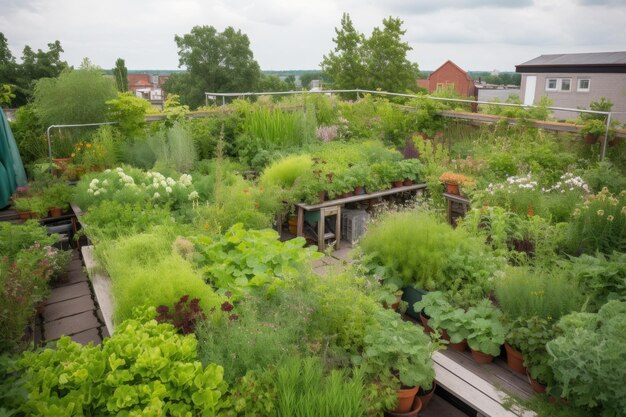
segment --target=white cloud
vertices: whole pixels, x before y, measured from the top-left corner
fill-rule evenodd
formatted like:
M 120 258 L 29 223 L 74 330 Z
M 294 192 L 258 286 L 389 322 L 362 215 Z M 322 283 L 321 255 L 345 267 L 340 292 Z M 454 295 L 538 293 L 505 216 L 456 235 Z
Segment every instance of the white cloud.
M 254 55 L 263 69 L 317 69 L 324 55 L 333 48 L 334 28 L 339 25 L 342 13 L 349 12 L 358 31 L 368 34 L 388 16 L 398 16 L 404 20 L 407 32 L 405 38 L 414 49 L 408 56 L 424 69 L 434 69 L 449 58 L 464 68 L 472 70 L 513 70 L 515 65 L 546 53 L 623 50 L 626 37 L 626 0 L 579 0 L 575 3 L 565 0 L 479 0 L 473 1 L 451 0 L 343 0 L 290 1 L 282 0 L 150 0 L 111 0 L 107 2 L 80 0 L 0 0 L 0 29 L 8 39 L 14 54 L 19 57 L 24 45 L 45 49 L 48 42 L 59 39 L 65 51 L 63 56 L 70 64 L 78 65 L 83 57 L 89 56 L 95 64 L 111 69 L 117 57 L 125 58 L 129 69 L 175 69 L 179 64 L 174 34 L 183 35 L 196 25 L 213 25 L 220 31 L 230 25 L 249 35 Z

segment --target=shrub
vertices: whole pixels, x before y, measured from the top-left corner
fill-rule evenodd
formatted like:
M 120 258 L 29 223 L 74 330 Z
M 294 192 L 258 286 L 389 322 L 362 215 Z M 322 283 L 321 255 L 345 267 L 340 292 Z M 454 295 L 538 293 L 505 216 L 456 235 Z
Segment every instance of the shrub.
M 296 155 L 287 157 L 275 162 L 264 170 L 260 179 L 261 183 L 278 186 L 282 188 L 288 188 L 292 187 L 297 178 L 310 171 L 313 162 L 309 156 L 305 155 Z
M 315 247 L 303 248 L 306 241 L 302 238 L 296 238 L 282 243 L 274 230 L 245 230 L 242 224 L 236 224 L 226 231 L 223 236 L 218 236 L 214 238 L 200 237 L 195 240 L 198 251 L 198 260 L 206 280 L 221 292 L 230 291 L 237 297 L 256 288 L 263 288 L 270 293 L 275 291 L 277 287 L 281 286 L 284 279 L 307 268 L 310 260 L 318 257 Z
M 172 305 L 185 295 L 200 299 L 200 305 L 205 314 L 220 305 L 220 298 L 204 282 L 200 274 L 194 270 L 193 266 L 180 255 L 172 250 L 173 233 L 164 228 L 157 228 L 150 232 L 126 237 L 100 245 L 99 253 L 111 278 L 116 323 L 131 317 L 133 308 L 138 305 L 145 305 L 155 307 L 162 305 Z
M 567 236 L 566 247 L 570 253 L 576 254 L 581 252 L 586 253 L 592 253 L 599 251 L 607 254 L 615 251 L 626 252 L 626 189 L 615 196 L 604 187 L 598 194 L 588 196 L 584 202 L 580 204 L 574 209 Z
M 118 127 L 125 136 L 132 138 L 145 136 L 144 128 L 146 123 L 145 120 L 145 115 L 151 107 L 150 102 L 142 98 L 135 96 L 133 92 L 117 92 L 117 98 L 106 101 L 109 118 L 113 121 L 118 123 Z
M 126 320 L 118 326 L 113 336 L 104 340 L 100 346 L 83 346 L 66 337 L 61 338 L 54 349 L 25 353 L 10 369 L 16 374 L 8 374 L 9 380 L 4 383 L 18 387 L 27 395 L 14 396 L 8 406 L 19 415 L 161 415 L 192 415 L 217 416 L 224 405 L 226 385 L 223 381 L 223 368 L 212 363 L 204 367 L 197 360 L 197 341 L 193 335 L 183 336 L 177 334 L 173 326 L 153 321 Z
M 567 276 L 555 268 L 550 270 L 544 271 L 536 269 L 532 271 L 529 267 L 508 268 L 503 275 L 496 281 L 495 290 L 496 297 L 501 308 L 511 320 L 526 319 L 535 316 L 548 320 L 557 320 L 562 316 L 574 311 L 579 311 L 585 301 L 583 294 L 575 283 L 569 280 Z
M 563 317 L 557 325 L 563 334 L 546 344 L 550 357 L 550 365 L 564 397 L 574 405 L 588 407 L 594 415 L 611 416 L 622 415 L 626 407 L 626 392 L 623 388 L 623 382 L 626 378 L 626 351 L 622 348 L 626 343 L 626 302 L 610 301 L 600 309 L 597 314 L 587 313 L 575 313 Z

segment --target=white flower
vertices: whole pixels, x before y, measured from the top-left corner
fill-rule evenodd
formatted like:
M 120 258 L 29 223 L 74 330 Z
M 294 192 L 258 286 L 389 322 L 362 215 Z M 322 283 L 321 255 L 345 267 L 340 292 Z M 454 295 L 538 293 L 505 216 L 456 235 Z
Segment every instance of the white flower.
M 163 179 L 160 183 L 161 186 L 166 187 L 167 187 L 167 184 Z
M 98 191 L 96 191 L 94 192 L 94 196 L 98 196 L 100 193 L 99 189 Z
M 192 182 L 192 176 L 188 174 L 182 174 L 179 180 L 180 184 L 186 187 L 186 186 L 190 186 Z
M 170 177 L 169 176 L 166 180 L 167 185 L 170 186 L 170 187 L 175 185 L 176 183 L 176 181 Z
M 611 222 L 614 220 L 614 216 L 610 215 L 608 215 L 607 218 L 608 221 Z
M 112 172 L 111 169 L 106 169 L 104 172 L 104 173 L 108 173 Z
M 87 191 L 88 193 L 93 194 L 94 192 L 95 191 L 91 188 L 90 187 Z
M 160 198 L 160 194 L 157 192 L 155 192 L 152 198 L 155 199 L 156 199 Z
M 604 214 L 604 210 L 597 210 L 597 215 L 599 216 L 603 216 Z
M 103 182 L 102 180 L 102 185 L 105 186 L 109 185 L 109 183 L 107 179 L 106 178 Z
M 165 190 L 167 193 L 171 193 L 172 192 L 172 188 L 168 186 L 168 187 L 165 188 Z
M 188 199 L 191 200 L 197 200 L 199 197 L 199 195 L 197 191 L 193 191 L 188 195 Z
M 124 171 L 123 170 L 121 167 L 117 167 L 116 170 L 119 174 L 120 173 Z

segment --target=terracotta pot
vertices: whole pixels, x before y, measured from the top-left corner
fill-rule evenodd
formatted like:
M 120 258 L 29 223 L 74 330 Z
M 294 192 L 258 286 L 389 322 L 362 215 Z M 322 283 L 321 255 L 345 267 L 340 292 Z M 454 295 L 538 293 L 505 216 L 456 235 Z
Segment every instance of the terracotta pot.
M 68 165 L 71 163 L 72 159 L 70 158 L 53 158 L 52 160 L 54 164 L 58 167 L 58 172 L 62 174 L 66 172 L 67 168 L 67 164 Z
M 325 201 L 327 196 L 327 195 L 326 191 L 320 191 L 318 194 L 320 203 Z
M 420 398 L 415 397 L 412 405 L 409 411 L 405 412 L 390 412 L 388 411 L 384 413 L 386 416 L 393 417 L 416 417 L 423 408 L 424 407 Z
M 460 192 L 459 185 L 457 184 L 446 183 L 446 192 L 450 194 L 460 195 Z
M 297 233 L 297 218 L 295 217 L 291 218 L 289 218 L 288 223 L 289 227 L 288 228 L 290 234 L 296 235 Z
M 433 384 L 430 390 L 426 391 L 424 391 L 421 387 L 416 397 L 420 399 L 422 404 L 422 409 L 426 409 L 427 406 L 431 400 L 434 395 L 436 388 L 436 383 L 433 379 Z
M 420 313 L 420 321 L 423 327 L 424 327 L 424 331 L 429 334 L 433 332 L 433 329 L 428 325 L 428 321 L 429 319 L 422 313 Z
M 411 411 L 417 393 L 420 387 L 414 387 L 412 388 L 404 389 L 400 389 L 396 390 L 398 400 L 398 404 L 396 408 L 393 412 L 396 413 L 406 413 Z
M 448 345 L 448 349 L 449 349 L 462 352 L 466 350 L 468 346 L 466 340 L 464 340 L 458 343 L 451 343 Z
M 584 136 L 584 140 L 586 144 L 593 144 L 597 143 L 598 137 L 598 135 L 589 133 Z
M 407 179 L 405 179 L 403 183 L 404 186 L 410 186 L 414 184 L 413 180 Z
M 355 195 L 356 194 L 352 191 L 344 193 L 344 196 L 347 197 L 351 197 Z
M 535 393 L 539 393 L 541 394 L 546 392 L 546 386 L 540 383 L 536 380 L 532 378 L 530 374 L 527 369 L 526 375 L 527 373 L 527 377 L 532 389 Z
M 526 374 L 526 368 L 524 364 L 523 354 L 515 349 L 509 344 L 505 342 L 505 347 L 507 355 L 507 363 L 510 368 L 514 371 L 522 374 Z
M 354 193 L 356 195 L 360 195 L 365 194 L 365 190 L 363 186 L 357 186 L 356 188 L 355 186 Z
M 489 363 L 493 362 L 494 358 L 494 356 L 477 351 L 473 349 L 471 349 L 471 353 L 473 358 L 476 363 L 483 364 Z
M 18 211 L 18 214 L 21 221 L 25 221 L 30 219 L 33 218 L 33 214 L 35 214 L 31 211 Z
M 57 217 L 61 217 L 62 215 L 62 209 L 58 207 L 54 207 L 56 208 L 51 208 L 49 211 L 50 217 L 56 218 Z
M 403 180 L 399 180 L 397 181 L 393 181 L 392 183 L 392 187 L 394 188 L 398 188 L 403 186 Z

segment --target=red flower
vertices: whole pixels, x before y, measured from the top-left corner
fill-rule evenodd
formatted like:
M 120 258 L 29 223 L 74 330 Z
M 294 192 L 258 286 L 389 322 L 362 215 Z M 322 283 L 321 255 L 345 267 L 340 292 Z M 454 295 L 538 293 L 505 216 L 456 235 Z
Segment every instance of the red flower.
M 238 319 L 238 315 L 236 314 L 232 314 L 229 316 L 229 320 L 232 321 L 234 321 Z
M 226 301 L 225 302 L 221 304 L 221 310 L 225 312 L 228 312 L 233 310 L 234 306 L 230 302 Z

